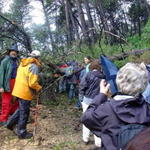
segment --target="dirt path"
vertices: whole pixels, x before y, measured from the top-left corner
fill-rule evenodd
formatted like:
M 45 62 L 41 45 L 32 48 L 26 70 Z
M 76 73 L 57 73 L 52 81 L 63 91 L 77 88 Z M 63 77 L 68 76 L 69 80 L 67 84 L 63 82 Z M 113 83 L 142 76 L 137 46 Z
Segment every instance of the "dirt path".
M 47 106 L 42 105 L 39 112 L 38 123 L 38 125 L 35 138 L 34 138 L 27 140 L 20 140 L 14 135 L 12 131 L 10 131 L 3 127 L 0 127 L 0 150 L 89 150 L 91 146 L 93 148 L 93 144 L 88 145 L 88 146 L 83 143 L 81 138 L 82 132 L 82 125 L 77 126 L 80 117 L 82 112 L 74 108 L 74 104 L 70 105 L 67 104 L 62 101 L 62 102 L 57 105 L 51 104 Z M 28 124 L 28 128 L 29 132 L 34 130 L 34 126 L 33 122 Z

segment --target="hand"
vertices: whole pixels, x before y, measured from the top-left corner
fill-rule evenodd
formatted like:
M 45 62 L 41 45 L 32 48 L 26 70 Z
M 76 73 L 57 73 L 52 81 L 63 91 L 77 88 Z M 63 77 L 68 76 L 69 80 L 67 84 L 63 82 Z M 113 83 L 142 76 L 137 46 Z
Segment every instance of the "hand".
M 14 104 L 17 100 L 18 98 L 14 96 L 13 95 L 11 102 L 11 104 Z
M 106 80 L 102 79 L 100 83 L 100 93 L 102 93 L 106 95 L 108 95 L 110 84 L 107 83 Z
M 4 89 L 2 88 L 0 88 L 0 93 L 4 93 Z

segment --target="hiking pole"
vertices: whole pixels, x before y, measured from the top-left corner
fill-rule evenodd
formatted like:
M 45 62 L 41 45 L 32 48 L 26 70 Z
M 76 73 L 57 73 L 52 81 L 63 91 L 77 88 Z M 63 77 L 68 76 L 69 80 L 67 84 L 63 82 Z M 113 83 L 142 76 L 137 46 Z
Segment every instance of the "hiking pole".
M 51 87 L 56 83 L 58 82 L 56 81 L 58 81 L 64 77 L 66 75 L 64 75 L 62 76 L 57 79 L 52 83 L 45 88 L 40 92 L 39 97 L 47 90 Z
M 37 95 L 36 100 L 36 105 L 34 117 L 34 125 L 33 134 L 33 138 L 35 138 L 38 124 L 38 116 L 40 108 L 39 107 L 40 96 L 48 89 L 59 80 L 65 76 L 62 76 L 56 80 L 55 79 L 55 83 L 54 81 L 53 83 L 49 85 Z
M 40 98 L 41 95 L 42 94 L 48 89 L 56 83 L 58 82 L 56 81 L 60 81 L 59 80 L 64 78 L 65 77 L 67 76 L 65 74 L 63 75 L 58 78 L 52 83 L 45 88 L 44 87 L 44 91 L 43 89 L 39 95 Z M 83 70 L 85 68 L 82 68 L 72 74 L 73 75 Z
M 38 123 L 38 119 L 39 109 L 39 99 L 40 97 L 38 93 L 38 96 L 36 98 L 36 106 L 34 118 L 34 127 L 33 134 L 33 138 L 35 138 L 36 134 L 37 127 Z

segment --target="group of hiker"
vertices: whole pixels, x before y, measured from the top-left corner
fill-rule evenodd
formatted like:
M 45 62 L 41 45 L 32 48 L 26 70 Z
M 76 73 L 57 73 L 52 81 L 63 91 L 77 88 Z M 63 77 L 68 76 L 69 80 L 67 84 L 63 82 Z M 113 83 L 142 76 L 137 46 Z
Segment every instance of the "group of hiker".
M 40 64 L 39 60 L 37 59 L 41 56 L 40 51 L 35 50 L 31 52 L 27 58 L 22 58 L 20 62 L 19 63 L 18 55 L 19 51 L 18 50 L 17 45 L 14 44 L 10 49 L 7 49 L 7 54 L 3 59 L 1 62 L 0 69 L 0 92 L 2 96 L 0 120 L 0 126 L 4 126 L 9 129 L 14 131 L 18 138 L 23 139 L 30 138 L 34 135 L 31 133 L 27 132 L 26 125 L 27 127 L 27 122 L 29 117 L 30 109 L 30 104 L 34 93 L 38 92 L 43 88 L 39 85 L 38 80 L 38 72 Z
M 142 135 L 143 139 L 143 143 L 137 147 L 132 144 L 141 137 L 133 139 L 139 134 L 145 133 L 145 130 L 149 132 L 150 120 L 150 87 L 149 80 L 150 76 L 149 72 L 150 66 L 143 63 L 139 64 L 135 63 L 128 63 L 119 70 L 116 74 L 116 78 L 114 81 L 114 74 L 112 78 L 116 85 L 118 91 L 115 93 L 112 92 L 108 77 L 104 70 L 114 71 L 112 66 L 108 66 L 111 68 L 104 68 L 105 66 L 101 64 L 100 60 L 92 60 L 89 56 L 84 58 L 85 67 L 81 70 L 80 70 L 78 86 L 73 86 L 78 88 L 78 97 L 77 106 L 81 106 L 83 110 L 83 115 L 81 118 L 81 122 L 83 123 L 82 136 L 82 140 L 87 146 L 90 142 L 90 132 L 94 133 L 94 139 L 95 147 L 91 150 L 141 150 L 138 148 L 144 147 L 144 150 L 148 150 L 150 143 L 150 138 Z M 64 79 L 69 77 L 64 75 Z M 73 77 L 73 73 L 69 78 Z M 77 75 L 75 70 L 74 75 Z
M 57 65 L 57 69 L 55 66 L 54 78 L 55 77 L 59 79 L 58 86 L 58 90 L 57 90 L 59 93 L 66 92 L 67 94 L 68 103 L 71 103 L 72 99 L 77 99 L 79 95 L 79 83 L 80 83 L 82 78 L 86 75 L 87 72 L 89 72 L 89 66 L 92 60 L 93 59 L 89 56 L 85 56 L 87 57 L 84 57 L 83 63 L 80 63 L 74 60 L 69 61 L 66 63 Z M 79 98 L 76 104 L 76 108 L 80 108 L 81 106 L 81 105 Z
M 115 82 L 118 91 L 114 94 L 111 90 L 111 86 L 103 65 L 98 59 L 92 60 L 90 56 L 86 56 L 84 59 L 84 64 L 80 65 L 75 61 L 69 61 L 68 63 L 60 65 L 57 69 L 61 76 L 64 76 L 59 81 L 59 92 L 66 90 L 69 102 L 76 95 L 78 98 L 76 103 L 76 107 L 82 107 L 83 113 L 81 120 L 83 124 L 82 137 L 84 143 L 88 145 L 90 141 L 90 133 L 91 131 L 94 135 L 95 150 L 138 150 L 139 147 L 144 147 L 144 150 L 148 150 L 150 146 L 150 136 L 143 136 L 144 139 L 142 143 L 137 147 L 134 146 L 135 141 L 140 138 L 134 138 L 141 135 L 141 133 L 150 132 L 149 128 L 150 124 L 150 93 L 149 66 L 143 63 L 139 64 L 135 63 L 128 63 L 125 65 L 117 72 Z M 0 125 L 14 131 L 18 138 L 22 139 L 31 138 L 34 134 L 27 132 L 26 128 L 28 119 L 29 117 L 31 100 L 33 99 L 34 94 L 37 94 L 42 88 L 38 82 L 40 62 L 39 58 L 41 55 L 40 51 L 35 50 L 31 52 L 27 58 L 23 58 L 19 62 L 18 57 L 19 50 L 14 46 L 8 50 L 8 55 L 1 61 L 0 68 L 0 92 L 2 95 L 2 99 L 0 119 Z M 55 74 L 55 77 L 60 77 Z

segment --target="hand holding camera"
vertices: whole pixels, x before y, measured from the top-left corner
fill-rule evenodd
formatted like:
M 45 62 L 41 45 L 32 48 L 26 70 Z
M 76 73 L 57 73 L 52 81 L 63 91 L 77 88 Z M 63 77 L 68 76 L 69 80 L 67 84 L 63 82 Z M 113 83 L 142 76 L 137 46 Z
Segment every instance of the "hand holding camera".
M 106 95 L 108 95 L 110 84 L 108 84 L 106 80 L 102 79 L 100 83 L 100 93 L 102 93 Z

